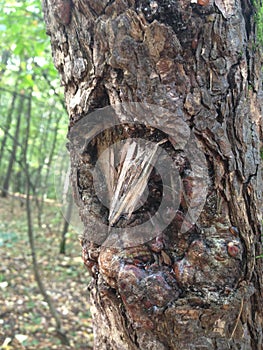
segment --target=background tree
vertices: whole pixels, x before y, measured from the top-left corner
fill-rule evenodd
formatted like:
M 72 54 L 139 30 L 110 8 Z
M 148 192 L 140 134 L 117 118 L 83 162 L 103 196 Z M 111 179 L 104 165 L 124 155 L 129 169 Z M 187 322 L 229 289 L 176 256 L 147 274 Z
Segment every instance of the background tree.
M 70 242 L 69 229 L 64 234 L 64 256 L 59 256 L 59 240 L 62 228 L 62 218 L 59 206 L 55 200 L 56 196 L 54 186 L 54 165 L 61 157 L 57 155 L 62 141 L 64 149 L 67 126 L 63 120 L 66 116 L 63 99 L 61 99 L 58 75 L 51 60 L 50 47 L 45 31 L 40 2 L 36 0 L 24 2 L 14 0 L 1 2 L 0 28 L 0 191 L 5 198 L 1 198 L 0 213 L 0 253 L 1 257 L 0 272 L 0 348 L 24 347 L 57 349 L 62 341 L 65 349 L 73 345 L 77 350 L 84 341 L 87 349 L 87 331 L 86 327 L 79 341 L 75 331 L 81 330 L 76 319 L 83 318 L 80 294 L 73 296 L 75 278 L 79 281 L 79 274 L 75 272 L 74 264 L 67 267 L 67 259 L 74 261 L 74 251 L 78 250 L 76 262 L 79 266 L 79 246 L 77 241 L 74 247 Z M 64 292 L 67 300 L 72 299 L 77 300 L 71 312 L 62 296 Z M 61 318 L 66 333 L 72 344 L 69 344 L 62 327 Z M 65 238 L 71 249 L 66 249 Z M 89 310 L 84 317 L 90 319 Z M 82 302 L 86 304 L 87 300 L 84 296 Z M 58 287 L 59 282 L 64 288 Z M 71 321 L 73 326 L 68 326 Z
M 23 149 L 27 154 L 27 159 L 30 164 L 31 182 L 35 186 L 30 190 L 40 197 L 47 196 L 56 197 L 52 185 L 52 179 L 49 175 L 54 155 L 58 152 L 58 145 L 62 138 L 58 135 L 63 135 L 66 129 L 61 121 L 65 115 L 63 102 L 58 88 L 59 84 L 56 70 L 52 64 L 43 24 L 40 3 L 33 0 L 26 3 L 16 2 L 3 3 L 3 10 L 0 17 L 0 35 L 1 41 L 0 46 L 2 54 L 0 84 L 1 97 L 0 104 L 1 111 L 0 122 L 0 134 L 1 146 L 0 153 L 1 171 L 0 178 L 2 194 L 6 196 L 8 192 L 26 193 L 25 176 L 21 171 L 19 162 L 23 162 L 24 156 L 22 148 L 17 146 L 17 142 L 26 145 Z M 47 109 L 48 105 L 52 106 L 51 110 Z
M 262 133 L 262 101 L 261 60 L 256 39 L 255 8 L 249 1 L 215 0 L 194 2 L 175 0 L 150 1 L 146 0 L 86 1 L 43 0 L 47 32 L 51 37 L 54 62 L 60 73 L 70 120 L 72 175 L 75 199 L 79 207 L 85 231 L 82 241 L 85 262 L 93 275 L 91 288 L 96 349 L 240 349 L 262 349 L 262 260 L 256 258 L 261 252 L 261 193 L 260 140 Z M 168 227 L 149 242 L 135 247 L 107 247 L 98 245 L 98 230 L 91 235 L 91 216 L 96 214 L 96 220 L 121 228 L 124 237 L 132 226 L 155 212 L 158 200 L 150 190 L 160 194 L 164 190 L 157 173 L 153 171 L 148 175 L 150 194 L 143 208 L 111 221 L 111 213 L 97 198 L 89 171 L 94 168 L 97 159 L 116 141 L 132 137 L 160 143 L 174 160 L 183 185 L 178 196 L 181 200 L 179 209 Z M 189 222 L 188 231 L 183 230 L 193 197 L 200 196 L 204 189 L 194 169 L 189 166 L 186 154 L 169 136 L 169 129 L 179 129 L 183 135 L 185 123 L 190 128 L 206 158 L 208 171 L 206 204 L 196 223 Z M 96 136 L 96 125 L 89 125 L 90 114 L 97 108 L 112 105 L 111 111 L 123 125 L 111 128 Z M 122 102 L 143 102 L 168 109 L 171 114 L 160 111 L 157 121 L 151 110 L 133 109 Z M 108 179 L 115 191 L 120 179 L 119 175 L 132 145 L 125 142 L 122 153 L 124 161 Z M 147 152 L 141 152 L 136 144 L 137 154 L 133 161 L 142 162 Z M 141 114 L 148 116 L 143 124 L 134 125 L 134 118 Z M 79 139 L 89 140 L 92 134 L 92 141 L 80 150 L 77 143 Z M 167 127 L 167 133 L 151 126 L 159 124 Z M 84 118 L 89 128 L 85 130 Z M 97 112 L 97 124 L 101 115 Z

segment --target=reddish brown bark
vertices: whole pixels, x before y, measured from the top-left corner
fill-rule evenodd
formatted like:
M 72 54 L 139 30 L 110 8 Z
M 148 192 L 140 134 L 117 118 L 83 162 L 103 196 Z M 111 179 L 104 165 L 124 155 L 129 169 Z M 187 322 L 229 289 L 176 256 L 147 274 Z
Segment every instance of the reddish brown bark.
M 72 176 L 75 200 L 79 207 L 85 230 L 82 241 L 84 260 L 94 277 L 90 287 L 92 300 L 96 349 L 229 349 L 262 350 L 262 260 L 255 257 L 261 253 L 261 192 L 260 139 L 262 131 L 261 90 L 262 86 L 260 57 L 255 39 L 255 29 L 252 4 L 246 1 L 218 0 L 192 2 L 180 0 L 146 1 L 142 0 L 88 1 L 43 0 L 43 5 L 48 33 L 51 37 L 54 61 L 65 87 L 65 95 L 70 121 Z M 171 223 L 161 232 L 154 225 L 151 241 L 127 248 L 123 242 L 128 236 L 129 229 L 153 215 L 163 190 L 158 172 L 151 172 L 149 179 L 149 195 L 142 210 L 134 211 L 130 217 L 120 217 L 111 225 L 121 229 L 123 236 L 118 239 L 119 247 L 101 245 L 103 239 L 102 232 L 91 221 L 91 217 L 107 225 L 109 211 L 96 195 L 91 175 L 97 159 L 116 141 L 122 141 L 128 138 L 141 138 L 149 142 L 161 143 L 175 164 L 173 170 L 167 169 L 163 182 L 176 180 L 170 173 L 177 170 L 182 186 L 175 189 L 180 205 Z M 113 105 L 112 112 L 121 125 L 110 129 L 101 125 L 101 113 L 90 115 L 95 109 Z M 198 170 L 194 171 L 190 164 L 195 155 L 195 149 L 200 151 L 206 159 L 207 175 L 205 187 Z M 194 223 L 187 219 L 193 205 L 206 188 L 206 200 L 202 211 Z M 185 124 L 192 134 L 191 153 L 186 153 L 178 140 L 185 132 Z M 157 115 L 148 109 L 147 104 L 156 105 Z M 100 171 L 111 173 L 104 163 Z M 107 193 L 111 201 L 110 186 L 107 182 Z M 134 115 L 141 122 L 134 125 Z M 141 237 L 150 233 L 142 230 Z M 106 179 L 113 179 L 114 175 L 108 175 Z M 176 134 L 176 141 L 170 134 Z

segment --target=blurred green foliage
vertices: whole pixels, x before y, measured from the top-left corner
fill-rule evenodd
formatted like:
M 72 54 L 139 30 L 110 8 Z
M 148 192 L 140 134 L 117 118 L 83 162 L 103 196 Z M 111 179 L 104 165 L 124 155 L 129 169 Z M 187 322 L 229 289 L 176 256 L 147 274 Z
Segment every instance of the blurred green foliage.
M 254 5 L 256 9 L 256 16 L 255 14 L 256 22 L 256 37 L 261 46 L 263 47 L 263 2 L 260 0 L 254 0 Z
M 55 194 L 52 177 L 52 166 L 56 160 L 56 155 L 61 147 L 64 147 L 67 128 L 67 116 L 62 92 L 57 72 L 53 65 L 49 39 L 45 32 L 45 25 L 42 13 L 41 2 L 36 0 L 0 0 L 0 129 L 0 145 L 5 143 L 4 148 L 0 154 L 0 188 L 5 180 L 10 160 L 10 156 L 14 142 L 17 142 L 17 147 L 10 181 L 9 192 L 25 192 L 23 169 L 23 163 L 26 159 L 30 169 L 31 181 L 35 188 L 36 194 L 47 197 L 55 198 Z M 21 116 L 21 120 L 18 138 L 14 141 L 16 126 L 19 114 Z

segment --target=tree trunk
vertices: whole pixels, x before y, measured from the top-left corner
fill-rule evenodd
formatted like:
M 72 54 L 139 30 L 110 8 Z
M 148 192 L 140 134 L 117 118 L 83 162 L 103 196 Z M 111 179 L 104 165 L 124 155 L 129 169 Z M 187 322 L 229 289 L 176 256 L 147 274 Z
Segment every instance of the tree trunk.
M 6 122 L 4 126 L 4 131 L 9 130 L 10 130 L 12 120 L 12 116 L 15 110 L 15 103 L 17 98 L 17 94 L 13 94 L 10 106 L 7 111 Z M 2 162 L 4 157 L 4 152 L 8 137 L 6 132 L 5 132 L 1 141 L 0 156 L 0 166 Z
M 67 208 L 66 209 L 66 215 L 64 219 L 62 232 L 61 235 L 60 246 L 59 253 L 62 254 L 66 254 L 66 235 L 68 232 L 70 219 L 72 214 L 73 206 L 73 199 L 71 195 Z
M 74 196 L 85 228 L 82 241 L 84 262 L 94 276 L 90 287 L 96 349 L 185 349 L 228 349 L 259 350 L 263 348 L 262 287 L 262 260 L 256 258 L 261 252 L 261 177 L 260 154 L 262 89 L 260 57 L 255 39 L 254 9 L 249 0 L 201 0 L 195 1 L 171 0 L 154 1 L 144 0 L 87 1 L 75 0 L 42 0 L 48 32 L 51 38 L 54 61 L 65 87 L 65 97 L 70 120 L 69 132 Z M 107 107 L 93 113 L 98 108 Z
M 21 120 L 22 112 L 23 114 L 24 97 L 21 97 L 20 100 L 18 107 L 17 114 L 17 118 L 15 132 L 12 148 L 5 177 L 1 194 L 2 197 L 7 197 L 10 183 L 13 166 L 14 163 L 16 159 L 16 154 L 20 128 Z

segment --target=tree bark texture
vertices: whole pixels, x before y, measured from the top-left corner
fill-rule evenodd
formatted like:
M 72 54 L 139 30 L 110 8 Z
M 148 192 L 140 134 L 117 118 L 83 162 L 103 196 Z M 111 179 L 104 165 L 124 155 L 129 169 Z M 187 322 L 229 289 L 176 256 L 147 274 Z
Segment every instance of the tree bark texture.
M 54 62 L 61 76 L 70 121 L 69 130 L 96 109 L 111 105 L 115 111 L 121 103 L 137 102 L 155 105 L 171 112 L 165 116 L 160 113 L 154 122 L 169 128 L 180 128 L 180 119 L 188 125 L 206 159 L 208 170 L 206 203 L 196 223 L 189 222 L 189 230 L 182 232 L 181 227 L 189 209 L 189 201 L 195 195 L 193 179 L 187 172 L 187 163 L 181 150 L 171 151 L 171 156 L 176 160 L 182 182 L 180 207 L 170 225 L 146 243 L 133 247 L 119 248 L 100 245 L 95 238 L 98 232 L 94 231 L 94 242 L 91 238 L 90 211 L 100 220 L 106 222 L 109 214 L 95 195 L 89 173 L 94 164 L 94 157 L 115 141 L 131 137 L 142 137 L 160 142 L 168 136 L 150 128 L 151 120 L 134 127 L 132 117 L 127 114 L 116 112 L 125 127 L 106 130 L 79 153 L 71 146 L 72 180 L 74 195 L 85 228 L 82 240 L 84 261 L 93 276 L 90 290 L 94 323 L 94 349 L 132 350 L 137 349 L 203 349 L 226 349 L 261 350 L 263 346 L 262 260 L 256 258 L 261 252 L 261 192 L 260 139 L 262 131 L 262 99 L 261 62 L 256 42 L 252 3 L 248 0 L 171 0 L 42 0 L 48 32 L 51 38 Z M 136 210 L 132 216 L 114 223 L 125 229 L 141 218 L 142 212 Z M 150 180 L 158 190 L 158 174 L 151 174 Z M 154 202 L 148 201 L 144 212 L 151 212 Z M 83 128 L 81 138 L 92 131 Z

